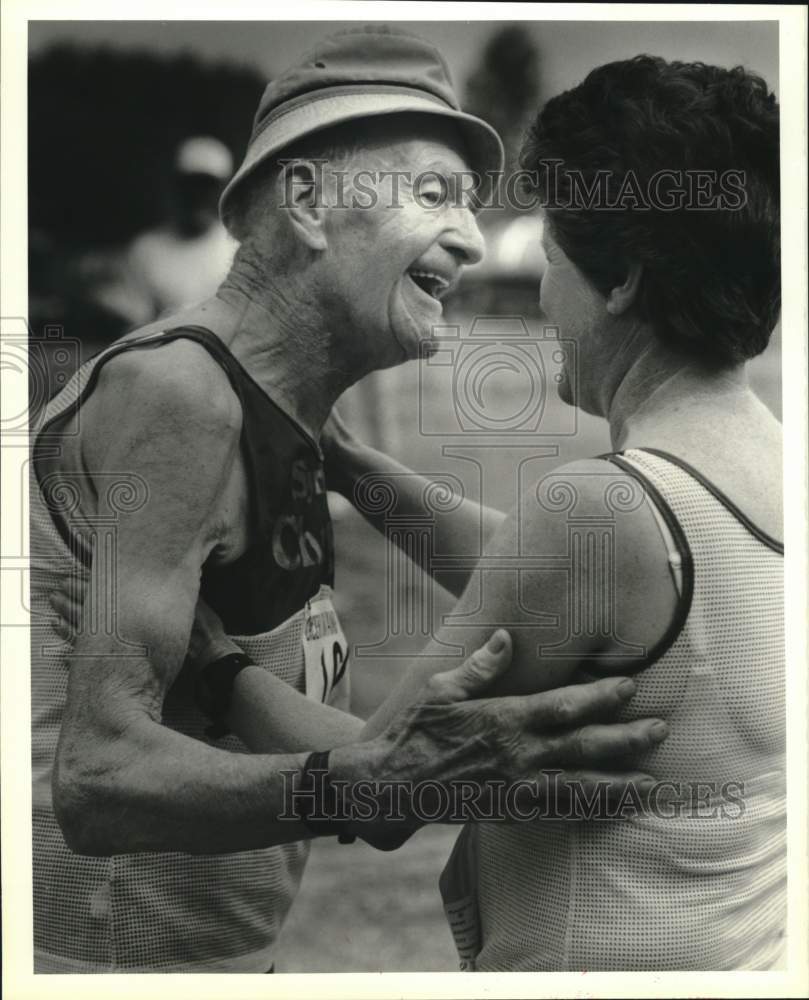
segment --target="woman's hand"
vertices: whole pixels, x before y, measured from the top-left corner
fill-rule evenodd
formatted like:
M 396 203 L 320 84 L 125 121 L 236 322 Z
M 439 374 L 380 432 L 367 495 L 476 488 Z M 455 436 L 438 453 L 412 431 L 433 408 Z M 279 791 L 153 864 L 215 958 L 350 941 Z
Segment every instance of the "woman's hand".
M 241 648 L 226 635 L 220 618 L 207 604 L 203 599 L 198 598 L 186 659 L 187 663 L 198 669 L 227 655 L 242 652 Z
M 50 593 L 49 602 L 57 617 L 52 622 L 52 627 L 59 637 L 68 642 L 72 642 L 76 637 L 81 625 L 82 613 L 86 591 L 89 583 L 89 575 L 84 571 L 75 571 L 61 579 L 59 586 Z
M 320 444 L 323 452 L 327 488 L 341 494 L 353 503 L 353 488 L 354 478 L 351 473 L 356 455 L 367 447 L 349 429 L 335 407 L 332 410 L 321 431 Z

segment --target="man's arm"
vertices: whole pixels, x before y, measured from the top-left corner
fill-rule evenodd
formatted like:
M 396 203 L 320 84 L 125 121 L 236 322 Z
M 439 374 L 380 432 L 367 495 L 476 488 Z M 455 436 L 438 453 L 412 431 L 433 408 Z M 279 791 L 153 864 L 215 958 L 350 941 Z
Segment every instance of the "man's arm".
M 119 515 L 116 534 L 115 634 L 82 632 L 71 655 L 67 697 L 53 777 L 54 809 L 70 846 L 83 853 L 103 854 L 143 850 L 174 850 L 205 854 L 248 849 L 307 836 L 301 824 L 276 820 L 284 808 L 281 770 L 300 768 L 302 756 L 264 757 L 227 754 L 161 725 L 162 703 L 184 660 L 198 593 L 201 566 L 220 539 L 224 505 L 238 452 L 241 409 L 223 373 L 195 348 L 180 343 L 110 361 L 83 413 L 83 451 L 90 474 L 128 473 L 140 476 L 148 486 L 148 500 L 139 510 Z M 102 609 L 93 607 L 101 588 L 90 587 L 84 610 L 87 622 Z M 116 637 L 143 650 L 137 656 Z

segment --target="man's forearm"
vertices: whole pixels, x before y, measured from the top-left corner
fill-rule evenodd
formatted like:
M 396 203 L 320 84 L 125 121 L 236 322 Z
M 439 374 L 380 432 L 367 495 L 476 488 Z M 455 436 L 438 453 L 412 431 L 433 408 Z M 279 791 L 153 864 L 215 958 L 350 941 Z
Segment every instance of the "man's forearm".
M 224 853 L 255 849 L 302 839 L 308 835 L 301 822 L 284 818 L 286 789 L 292 777 L 284 778 L 283 772 L 300 772 L 304 755 L 256 755 L 227 753 L 174 731 L 144 716 L 130 723 L 111 743 L 104 740 L 97 733 L 78 741 L 63 731 L 53 781 L 54 809 L 69 846 L 78 853 L 101 855 L 147 851 L 178 851 L 191 854 Z
M 176 675 L 163 665 L 182 659 L 182 637 L 142 626 L 130 633 L 138 636 L 149 656 L 123 656 L 117 639 L 101 634 L 82 634 L 71 657 L 68 691 L 54 767 L 53 786 L 54 809 L 69 845 L 79 853 L 104 855 L 142 851 L 179 851 L 189 853 L 223 853 L 254 849 L 309 837 L 306 827 L 293 817 L 287 797 L 294 773 L 300 772 L 306 754 L 243 754 L 227 752 L 164 726 L 161 721 L 162 687 Z M 329 749 L 316 741 L 300 750 Z M 140 612 L 149 621 L 149 607 Z
M 336 748 L 336 779 L 347 776 L 353 789 L 358 780 L 375 785 L 387 779 L 384 748 L 371 741 L 359 742 L 360 719 L 329 709 L 346 720 L 340 730 L 321 725 L 318 732 L 309 731 L 311 742 L 301 754 L 242 754 L 223 751 L 171 730 L 145 716 L 129 725 L 112 747 L 85 738 L 76 749 L 62 745 L 54 779 L 54 808 L 69 847 L 78 853 L 97 856 L 141 852 L 180 852 L 194 854 L 219 854 L 258 849 L 312 838 L 312 831 L 296 817 L 301 798 L 312 794 L 303 784 L 302 770 L 310 750 Z M 420 824 L 410 816 L 393 818 L 380 810 L 353 831 L 383 850 L 399 846 Z M 323 720 L 323 715 L 316 710 L 310 718 Z M 351 802 L 351 789 L 346 789 L 346 799 Z
M 372 740 L 382 732 L 396 715 L 417 700 L 419 692 L 429 678 L 435 674 L 450 670 L 458 664 L 458 659 L 442 656 L 436 650 L 436 655 L 431 655 L 431 646 L 428 645 L 421 656 L 414 658 L 393 689 L 370 717 L 365 722 L 360 732 L 358 739 L 362 741 Z

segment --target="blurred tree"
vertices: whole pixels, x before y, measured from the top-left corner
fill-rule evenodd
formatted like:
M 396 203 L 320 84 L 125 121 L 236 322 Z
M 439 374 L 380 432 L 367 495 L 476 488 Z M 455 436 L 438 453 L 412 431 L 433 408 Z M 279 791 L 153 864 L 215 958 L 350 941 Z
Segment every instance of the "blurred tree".
M 480 64 L 467 79 L 464 104 L 465 110 L 486 120 L 499 132 L 506 150 L 506 172 L 515 169 L 524 131 L 537 111 L 540 98 L 540 52 L 526 28 L 519 24 L 510 24 L 496 32 L 488 41 L 483 51 Z
M 29 322 L 36 335 L 48 324 L 60 326 L 68 337 L 77 337 L 89 351 L 99 348 L 132 326 L 132 317 L 109 302 L 109 289 L 119 284 L 125 248 L 137 234 L 162 224 L 169 214 L 176 151 L 183 139 L 200 134 L 220 139 L 239 163 L 251 132 L 253 114 L 266 81 L 257 70 L 228 63 L 206 63 L 190 55 L 158 56 L 148 52 L 62 45 L 51 47 L 31 59 L 29 66 L 28 116 L 29 186 Z
M 236 162 L 241 159 L 249 137 L 254 109 L 265 82 L 256 70 L 226 63 L 206 64 L 189 55 L 159 57 L 150 53 L 58 45 L 32 58 L 29 68 L 29 224 L 63 246 L 80 247 L 124 244 L 136 233 L 161 221 L 166 215 L 165 195 L 176 149 L 183 138 L 200 134 L 214 135 L 229 148 Z

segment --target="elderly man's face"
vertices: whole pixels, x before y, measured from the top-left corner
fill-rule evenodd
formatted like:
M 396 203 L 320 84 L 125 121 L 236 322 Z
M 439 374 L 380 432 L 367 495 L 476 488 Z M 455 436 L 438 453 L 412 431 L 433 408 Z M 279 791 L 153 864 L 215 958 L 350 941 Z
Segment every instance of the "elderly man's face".
M 343 326 L 351 335 L 345 349 L 358 352 L 354 364 L 372 369 L 387 367 L 419 356 L 419 346 L 443 320 L 442 300 L 456 283 L 464 266 L 480 261 L 484 245 L 470 202 L 470 170 L 461 145 L 454 140 L 451 126 L 425 122 L 420 138 L 391 136 L 388 143 L 357 154 L 349 166 L 343 201 L 347 207 L 329 209 L 329 246 L 320 268 Z

